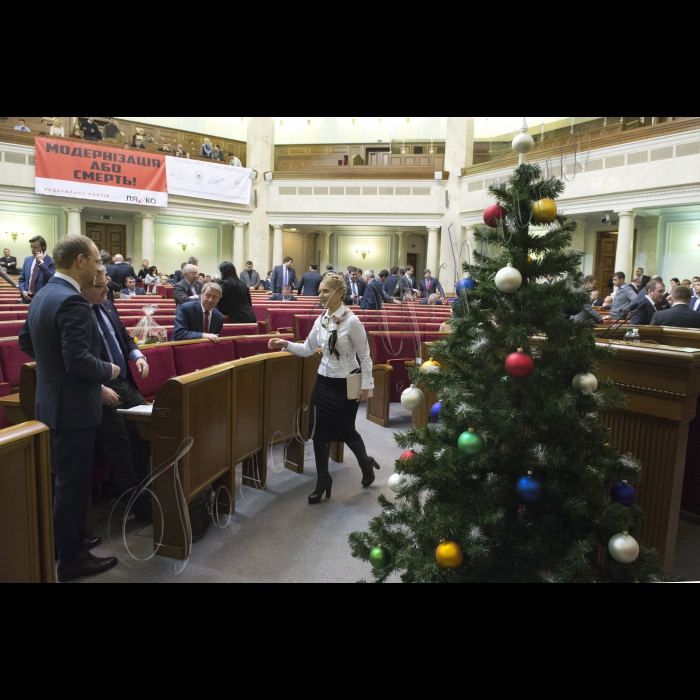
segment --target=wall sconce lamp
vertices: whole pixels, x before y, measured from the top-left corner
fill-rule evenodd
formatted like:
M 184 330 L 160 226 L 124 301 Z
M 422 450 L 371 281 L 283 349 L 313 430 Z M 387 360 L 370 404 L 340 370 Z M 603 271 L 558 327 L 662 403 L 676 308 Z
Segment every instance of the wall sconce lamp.
M 357 250 L 356 253 L 361 255 L 364 261 L 366 259 L 370 252 L 369 250 L 367 251 L 361 251 Z
M 5 235 L 12 238 L 13 242 L 17 242 L 18 237 L 24 237 L 25 233 L 16 232 L 12 232 L 10 233 L 6 232 Z
M 183 252 L 186 252 L 189 247 L 194 247 L 194 243 L 192 242 L 178 242 L 178 245 L 182 248 Z

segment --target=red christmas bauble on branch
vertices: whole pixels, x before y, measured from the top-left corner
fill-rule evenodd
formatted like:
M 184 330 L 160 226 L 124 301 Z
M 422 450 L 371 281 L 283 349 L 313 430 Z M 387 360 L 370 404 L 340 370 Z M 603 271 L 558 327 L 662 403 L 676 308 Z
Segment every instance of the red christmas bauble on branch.
M 484 214 L 484 223 L 491 228 L 497 228 L 498 222 L 506 218 L 507 212 L 504 208 L 498 205 L 494 205 L 486 210 Z
M 510 377 L 523 379 L 529 377 L 534 370 L 534 361 L 532 357 L 524 352 L 521 348 L 517 353 L 513 353 L 507 358 L 505 367 L 507 373 Z
M 416 451 L 410 450 L 401 455 L 400 460 L 401 461 L 412 461 L 417 455 Z

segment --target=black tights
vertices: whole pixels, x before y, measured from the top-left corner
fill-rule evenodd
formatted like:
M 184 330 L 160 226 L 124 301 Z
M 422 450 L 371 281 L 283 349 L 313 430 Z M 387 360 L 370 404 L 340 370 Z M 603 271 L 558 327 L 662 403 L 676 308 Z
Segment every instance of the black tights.
M 330 449 L 330 443 L 318 440 L 314 440 L 314 451 L 319 479 L 327 477 L 329 473 Z M 345 442 L 357 459 L 360 466 L 363 470 L 367 467 L 369 460 L 364 442 L 361 436 L 356 430 L 350 441 Z

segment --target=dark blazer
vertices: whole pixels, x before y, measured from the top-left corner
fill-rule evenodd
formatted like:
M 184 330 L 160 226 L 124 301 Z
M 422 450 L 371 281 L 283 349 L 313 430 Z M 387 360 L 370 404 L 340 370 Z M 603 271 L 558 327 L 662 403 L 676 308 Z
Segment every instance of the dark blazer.
M 81 127 L 84 134 L 85 140 L 98 141 L 102 140 L 102 134 L 99 127 L 96 122 L 90 123 L 86 121 Z
M 266 279 L 262 283 L 264 290 L 269 292 L 270 291 L 272 290 L 271 283 L 271 281 Z
M 297 301 L 297 297 L 293 295 L 288 299 L 285 300 L 284 295 L 280 293 L 281 294 L 274 294 L 273 296 L 269 297 L 268 301 L 272 301 L 283 302 L 287 301 L 291 302 L 295 302 Z
M 355 283 L 357 287 L 359 297 L 363 297 L 367 289 L 367 285 L 363 278 L 358 278 Z M 352 283 L 348 278 L 347 283 L 347 295 L 345 301 L 345 305 L 349 306 L 353 306 L 352 293 Z M 360 305 L 360 299 L 357 300 L 357 305 Z
M 419 284 L 419 291 L 424 297 L 428 297 L 433 294 L 437 293 L 439 291 L 443 298 L 446 296 L 443 288 L 438 278 L 432 278 L 430 285 L 430 290 L 427 289 L 427 282 L 424 277 Z
M 146 291 L 145 289 L 137 288 L 135 289 L 135 293 L 134 295 L 130 295 L 126 287 L 125 287 L 121 290 L 121 294 L 122 294 L 130 296 L 142 296 L 146 295 Z
M 102 351 L 102 340 L 91 304 L 65 280 L 52 278 L 47 285 L 32 301 L 27 319 L 19 337 L 20 349 L 37 361 L 36 420 L 42 422 L 52 430 L 85 430 L 98 427 L 102 421 L 101 387 L 111 385 L 112 365 L 100 359 Z
M 125 282 L 128 277 L 132 277 L 137 280 L 139 280 L 132 266 L 125 263 L 122 263 L 110 266 L 110 269 L 107 274 L 112 278 L 112 280 L 120 284 L 123 289 L 125 286 Z M 109 274 L 110 270 L 113 274 Z
M 138 275 L 137 279 L 141 281 L 145 280 L 146 276 L 149 274 L 149 270 L 145 269 L 141 269 L 138 273 Z
M 406 276 L 402 276 L 399 281 L 399 299 L 403 300 L 406 293 L 410 292 L 411 294 L 416 289 L 415 284 L 415 280 Z
M 230 318 L 230 322 L 240 324 L 257 323 L 257 318 L 252 307 L 252 301 L 250 290 L 243 285 L 239 286 L 232 281 L 228 280 L 221 283 L 223 294 L 217 308 L 221 314 Z
M 645 290 L 647 286 L 651 281 L 651 276 L 646 276 L 645 274 L 642 278 L 643 282 L 642 283 L 642 288 Z
M 650 325 L 655 326 L 665 326 L 700 329 L 700 313 L 693 311 L 685 304 L 676 304 L 671 309 L 659 312 L 655 314 Z
M 111 301 L 107 300 L 102 306 L 103 315 L 106 315 L 114 328 L 116 337 L 127 364 L 128 379 L 133 382 L 134 380 L 129 363 L 130 356 L 133 351 L 139 350 L 138 346 L 121 321 L 117 310 L 115 306 Z M 104 341 L 102 344 L 101 359 L 110 364 L 109 356 Z
M 194 301 L 181 305 L 178 309 L 175 321 L 173 337 L 173 341 L 179 341 L 196 340 L 201 339 L 204 331 L 204 316 L 202 310 L 201 302 Z M 210 327 L 209 333 L 216 335 L 220 335 L 223 329 L 225 317 L 216 308 L 211 312 Z
M 285 274 L 284 266 L 281 265 L 274 268 L 271 280 L 271 291 L 276 294 L 281 294 L 283 289 Z M 296 276 L 296 272 L 294 268 L 289 268 L 289 283 L 292 287 L 294 289 L 298 290 L 300 287 L 300 283 Z
M 395 293 L 400 278 L 395 275 L 390 275 L 386 280 L 383 285 L 383 291 L 390 296 L 393 297 Z
M 183 272 L 180 269 L 173 274 L 172 281 L 173 286 L 177 284 L 183 280 L 184 278 Z
M 600 298 L 593 302 L 592 306 L 595 307 L 600 307 L 604 306 L 604 299 L 600 299 Z
M 646 285 L 639 293 L 637 299 L 639 307 L 645 302 L 648 303 L 646 298 L 647 294 L 647 290 Z M 670 302 L 668 300 L 667 295 L 665 295 L 662 301 L 657 306 L 658 311 L 666 310 L 671 308 Z M 692 299 L 691 301 L 691 308 L 692 306 Z
M 174 286 L 174 298 L 177 305 L 187 304 L 190 300 L 189 298 L 191 295 L 191 287 L 189 283 L 186 279 L 184 279 Z M 201 295 L 201 292 L 203 285 L 200 281 L 195 284 L 197 295 Z
M 300 282 L 299 291 L 300 295 L 308 297 L 313 296 L 319 296 L 319 289 L 320 285 L 323 280 L 322 276 L 316 272 L 310 271 L 303 276 Z
M 364 310 L 374 310 L 381 311 L 383 307 L 384 294 L 381 282 L 375 278 L 368 285 L 362 297 L 361 308 Z
M 53 259 L 50 256 L 46 255 L 43 262 L 39 267 L 40 272 L 36 284 L 36 294 L 46 286 L 55 273 L 55 267 Z M 18 283 L 20 291 L 24 291 L 29 292 L 31 280 L 31 271 L 35 258 L 33 255 L 25 259 Z
M 631 324 L 645 326 L 651 325 L 652 320 L 657 312 L 657 308 L 649 302 L 645 295 L 643 300 L 639 299 L 639 303 L 631 318 Z
M 1 258 L 0 263 L 6 268 L 6 272 L 11 275 L 18 275 L 19 273 L 17 266 L 17 258 L 10 256 L 12 257 L 6 258 Z

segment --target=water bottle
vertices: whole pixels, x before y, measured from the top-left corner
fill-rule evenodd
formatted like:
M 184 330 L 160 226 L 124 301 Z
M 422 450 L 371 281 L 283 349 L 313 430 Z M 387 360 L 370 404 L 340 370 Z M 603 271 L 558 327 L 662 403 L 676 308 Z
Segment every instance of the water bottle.
M 625 337 L 626 342 L 638 343 L 638 344 L 642 342 L 638 329 L 634 328 L 635 329 L 630 329 L 627 333 Z

